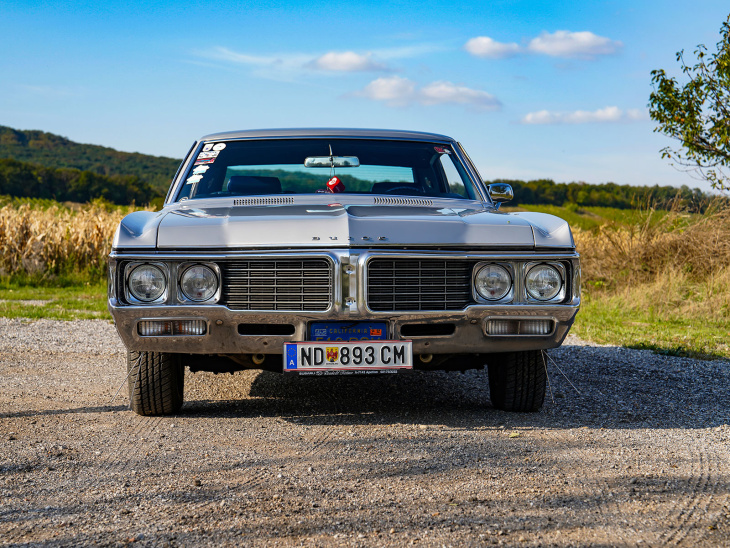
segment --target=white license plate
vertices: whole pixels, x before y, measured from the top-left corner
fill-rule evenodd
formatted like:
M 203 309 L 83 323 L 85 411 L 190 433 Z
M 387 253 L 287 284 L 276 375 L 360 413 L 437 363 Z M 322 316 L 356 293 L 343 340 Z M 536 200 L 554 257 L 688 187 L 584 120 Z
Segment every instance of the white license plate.
M 284 343 L 284 371 L 295 372 L 320 371 L 361 371 L 413 369 L 413 362 L 412 341 L 376 341 L 345 341 Z

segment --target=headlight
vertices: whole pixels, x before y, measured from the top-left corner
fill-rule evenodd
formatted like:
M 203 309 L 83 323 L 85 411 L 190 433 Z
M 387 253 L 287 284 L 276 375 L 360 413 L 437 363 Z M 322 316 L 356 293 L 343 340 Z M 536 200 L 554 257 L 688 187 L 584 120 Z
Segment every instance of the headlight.
M 156 300 L 162 296 L 166 288 L 166 283 L 165 276 L 161 269 L 153 265 L 144 264 L 136 267 L 130 274 L 128 280 L 128 288 L 131 295 L 140 301 L 147 302 L 151 302 Z
M 562 279 L 560 273 L 555 267 L 545 264 L 533 266 L 528 272 L 525 279 L 525 286 L 530 296 L 538 300 L 547 301 L 552 299 L 558 295 L 562 288 Z
M 218 289 L 218 279 L 214 271 L 209 267 L 202 265 L 195 265 L 186 269 L 181 278 L 180 286 L 185 297 L 193 301 L 206 301 L 212 298 L 216 293 Z
M 481 267 L 477 272 L 475 276 L 475 288 L 478 294 L 483 298 L 489 300 L 499 300 L 505 297 L 511 289 L 512 285 L 511 277 L 507 269 L 497 264 L 492 264 Z

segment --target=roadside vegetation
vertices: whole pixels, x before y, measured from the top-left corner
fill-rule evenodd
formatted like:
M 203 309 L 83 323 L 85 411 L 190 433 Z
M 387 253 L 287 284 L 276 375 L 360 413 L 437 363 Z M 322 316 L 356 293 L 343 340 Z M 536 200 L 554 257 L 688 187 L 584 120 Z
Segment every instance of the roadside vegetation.
M 99 200 L 85 205 L 71 203 L 67 204 L 41 199 L 16 199 L 0 196 L 0 316 L 9 317 L 65 319 L 110 318 L 106 308 L 106 260 L 116 227 L 123 216 L 137 208 L 116 206 Z
M 510 211 L 529 210 L 550 213 L 564 218 L 571 224 L 582 260 L 583 286 L 583 305 L 573 330 L 577 335 L 596 342 L 651 349 L 659 352 L 697 357 L 730 357 L 730 209 L 722 198 L 703 205 L 704 213 L 686 211 L 679 200 L 668 210 L 647 207 L 631 209 L 543 205 L 503 208 Z M 106 259 L 116 227 L 123 216 L 137 208 L 116 206 L 99 200 L 85 205 L 63 204 L 49 200 L 0 197 L 0 316 L 55 319 L 110 318 L 106 310 L 105 293 Z
M 730 223 L 730 209 L 722 198 L 704 205 L 705 214 L 688 212 L 677 203 L 669 210 L 658 210 L 648 207 L 626 210 L 606 208 L 580 208 L 571 203 L 568 207 L 530 206 L 530 210 L 546 212 L 563 217 L 571 224 L 582 264 L 583 304 L 573 331 L 583 338 L 601 343 L 648 349 L 663 353 L 696 357 L 730 357 Z
M 730 224 L 730 208 L 711 209 L 703 215 L 690 214 L 677 210 L 668 212 L 644 211 L 638 222 L 624 224 L 611 222 L 591 230 L 575 230 L 576 243 L 582 256 L 585 304 L 576 327 L 576 333 L 590 340 L 695 357 L 730 357 Z

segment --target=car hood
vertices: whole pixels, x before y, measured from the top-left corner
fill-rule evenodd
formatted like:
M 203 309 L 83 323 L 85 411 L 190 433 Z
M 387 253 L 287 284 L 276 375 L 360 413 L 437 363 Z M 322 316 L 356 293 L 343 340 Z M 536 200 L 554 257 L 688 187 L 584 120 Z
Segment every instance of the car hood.
M 156 247 L 160 249 L 211 248 L 268 248 L 365 246 L 470 247 L 574 247 L 569 227 L 562 219 L 549 215 L 530 213 L 506 214 L 471 203 L 472 207 L 456 207 L 384 205 L 298 204 L 256 206 L 206 207 L 179 206 L 156 213 L 138 212 L 132 222 L 123 221 L 115 239 L 115 247 Z

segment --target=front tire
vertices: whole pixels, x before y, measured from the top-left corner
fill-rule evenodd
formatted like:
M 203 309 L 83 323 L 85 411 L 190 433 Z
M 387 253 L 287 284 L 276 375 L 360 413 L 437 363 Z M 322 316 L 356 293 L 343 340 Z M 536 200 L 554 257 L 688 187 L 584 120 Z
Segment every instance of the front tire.
M 535 412 L 541 408 L 545 397 L 547 373 L 541 350 L 491 354 L 488 360 L 488 373 L 490 389 L 490 396 L 493 406 L 498 409 L 506 411 L 527 412 Z
M 142 416 L 167 415 L 179 412 L 184 400 L 184 368 L 179 355 L 170 353 L 148 352 L 138 352 L 128 351 L 127 356 L 128 384 L 131 410 Z

